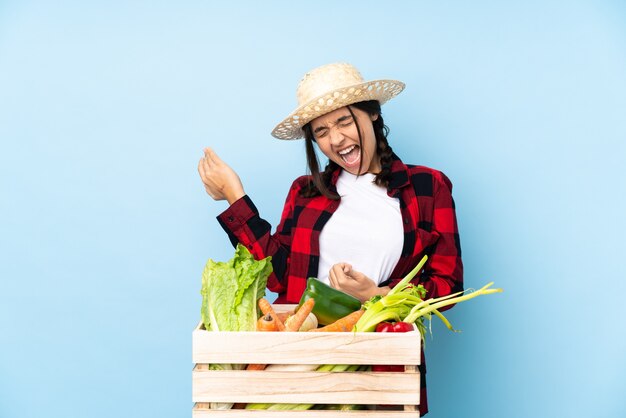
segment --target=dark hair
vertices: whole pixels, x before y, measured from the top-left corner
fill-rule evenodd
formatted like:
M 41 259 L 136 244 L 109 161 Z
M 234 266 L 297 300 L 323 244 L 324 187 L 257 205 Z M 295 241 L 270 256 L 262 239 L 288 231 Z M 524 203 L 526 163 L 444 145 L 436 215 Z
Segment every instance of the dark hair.
M 387 140 L 389 129 L 385 124 L 382 116 L 380 103 L 376 100 L 353 103 L 347 107 L 351 114 L 356 125 L 359 138 L 359 151 L 362 157 L 363 150 L 361 130 L 357 120 L 351 108 L 354 107 L 371 115 L 378 115 L 377 119 L 372 122 L 375 135 L 377 156 L 380 158 L 381 170 L 375 177 L 375 184 L 388 188 L 391 172 L 392 154 L 392 150 Z M 304 188 L 300 191 L 300 195 L 304 197 L 311 197 L 323 195 L 333 200 L 338 200 L 339 196 L 329 188 L 331 183 L 332 173 L 340 166 L 330 159 L 323 172 L 319 171 L 319 161 L 313 145 L 315 139 L 310 122 L 303 126 L 308 169 L 311 175 L 311 181 L 308 186 Z M 359 175 L 363 166 L 359 165 Z

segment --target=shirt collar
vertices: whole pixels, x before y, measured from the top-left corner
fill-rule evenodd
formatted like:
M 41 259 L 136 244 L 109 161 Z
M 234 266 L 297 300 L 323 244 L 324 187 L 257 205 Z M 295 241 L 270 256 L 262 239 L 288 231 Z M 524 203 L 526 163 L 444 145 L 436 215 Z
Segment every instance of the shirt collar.
M 395 153 L 392 153 L 392 159 L 391 176 L 389 184 L 389 190 L 392 191 L 399 189 L 406 186 L 410 184 L 408 171 L 408 167 L 403 163 Z

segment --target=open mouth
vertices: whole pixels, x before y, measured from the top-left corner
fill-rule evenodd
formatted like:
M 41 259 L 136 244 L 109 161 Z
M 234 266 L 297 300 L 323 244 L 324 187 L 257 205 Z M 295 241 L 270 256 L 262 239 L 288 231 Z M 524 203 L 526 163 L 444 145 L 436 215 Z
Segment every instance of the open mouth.
M 360 156 L 360 148 L 357 144 L 352 146 L 338 152 L 341 158 L 346 165 L 351 167 L 359 164 Z

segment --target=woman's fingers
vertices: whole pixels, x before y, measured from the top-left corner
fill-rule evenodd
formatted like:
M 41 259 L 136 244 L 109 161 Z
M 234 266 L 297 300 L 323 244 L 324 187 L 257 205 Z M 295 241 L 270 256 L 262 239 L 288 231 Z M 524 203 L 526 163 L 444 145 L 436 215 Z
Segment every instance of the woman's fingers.
M 206 147 L 208 148 L 205 148 L 205 158 L 210 165 L 217 165 L 222 162 L 220 158 L 217 155 L 210 147 Z
M 371 290 L 377 287 L 375 282 L 363 273 L 352 269 L 352 265 L 345 263 L 337 263 L 330 268 L 329 275 L 329 281 L 331 286 L 358 298 L 359 300 L 364 301 L 370 298 L 375 293 Z
M 207 175 L 205 165 L 206 167 L 206 162 L 204 158 L 201 158 L 198 165 L 198 171 L 202 182 L 208 195 L 214 199 L 216 199 L 216 196 L 213 190 L 210 186 L 211 183 L 209 178 Z
M 199 167 L 198 168 L 200 176 L 202 180 L 206 187 L 209 184 L 210 180 L 210 174 L 211 168 L 210 168 L 208 163 L 205 158 L 201 158 L 199 163 Z
M 214 172 L 215 164 L 210 162 L 210 159 L 206 158 L 203 158 L 203 166 L 205 171 L 205 175 L 208 176 L 213 170 Z
M 336 264 L 331 267 L 329 274 L 329 281 L 332 287 L 340 290 L 345 279 L 345 275 L 343 273 L 341 264 Z
M 346 263 L 342 263 L 342 270 L 345 275 L 350 276 L 351 270 L 352 272 L 352 267 L 351 265 Z
M 337 284 L 335 274 L 332 267 L 331 268 L 329 271 L 329 283 L 333 288 L 337 288 Z
M 211 148 L 208 147 L 204 149 L 204 156 L 199 165 L 199 171 L 208 193 L 216 200 L 226 200 L 231 204 L 240 198 L 245 195 L 241 181 L 236 172 L 227 164 L 223 162 Z
M 203 157 L 199 161 L 198 167 L 198 171 L 203 182 L 205 182 L 206 178 L 206 171 L 205 167 L 206 161 Z
M 350 272 L 351 268 L 350 264 L 342 263 L 337 263 L 332 266 L 329 272 L 329 281 L 332 287 L 339 289 L 343 288 L 346 284 L 346 280 L 350 279 L 346 274 L 346 267 Z
M 211 197 L 215 200 L 220 200 L 222 199 L 218 193 L 218 189 L 216 185 L 214 180 L 211 175 L 212 171 L 213 171 L 209 165 L 206 158 L 201 158 L 198 165 L 198 171 L 202 182 L 204 186 L 207 193 Z
M 338 263 L 333 266 L 337 278 L 340 282 L 343 279 L 349 279 L 351 278 L 350 274 L 352 271 L 352 267 L 350 264 L 342 262 L 343 263 Z

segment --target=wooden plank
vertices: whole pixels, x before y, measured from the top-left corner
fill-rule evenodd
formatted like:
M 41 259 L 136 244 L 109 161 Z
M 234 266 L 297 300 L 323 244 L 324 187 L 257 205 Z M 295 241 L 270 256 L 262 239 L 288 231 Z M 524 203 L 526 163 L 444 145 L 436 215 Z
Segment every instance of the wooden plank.
M 356 411 L 309 410 L 303 411 L 276 411 L 254 410 L 212 410 L 194 407 L 192 414 L 192 418 L 290 418 L 294 417 L 299 418 L 419 418 L 419 412 L 362 410 Z
M 193 332 L 193 360 L 196 364 L 192 373 L 192 398 L 196 404 L 191 415 L 195 418 L 285 418 L 289 417 L 312 418 L 419 418 L 419 373 L 416 366 L 420 361 L 420 350 L 421 338 L 418 332 L 406 333 L 277 333 L 206 332 L 200 322 Z M 340 373 L 313 372 L 231 371 L 208 371 L 208 363 L 317 364 L 405 364 L 405 373 L 344 372 Z M 209 402 L 310 403 L 318 404 L 335 403 L 347 404 L 396 405 L 394 410 L 336 411 L 326 410 L 293 411 L 235 410 L 208 410 Z M 295 305 L 273 305 L 277 312 L 292 311 Z
M 377 364 L 400 365 L 416 365 L 420 363 L 420 348 L 421 340 L 419 332 L 397 333 L 386 333 L 318 332 L 314 333 L 300 332 L 213 332 L 197 329 L 192 334 L 192 358 L 194 363 L 279 364 L 351 364 L 368 365 Z
M 272 304 L 273 307 L 276 312 L 293 312 L 298 304 Z
M 302 403 L 325 404 L 356 404 L 419 405 L 420 377 L 418 372 L 395 373 L 391 372 L 287 372 L 257 371 L 199 371 L 192 371 L 192 402 L 233 402 L 256 403 Z
M 417 366 L 413 365 L 406 365 L 405 368 L 405 373 L 413 373 L 417 372 L 419 373 L 417 369 Z M 404 405 L 404 411 L 411 412 L 419 411 L 418 410 L 418 406 L 416 405 Z

